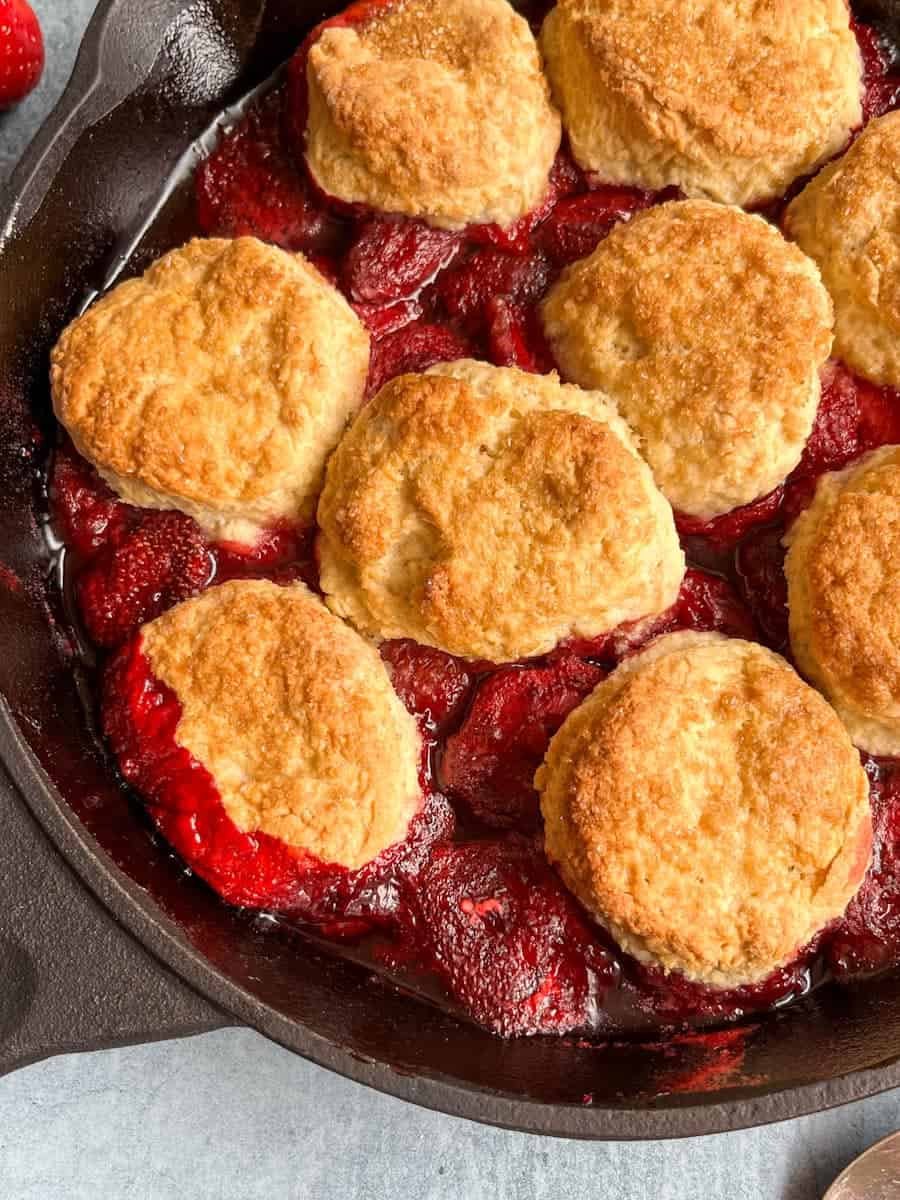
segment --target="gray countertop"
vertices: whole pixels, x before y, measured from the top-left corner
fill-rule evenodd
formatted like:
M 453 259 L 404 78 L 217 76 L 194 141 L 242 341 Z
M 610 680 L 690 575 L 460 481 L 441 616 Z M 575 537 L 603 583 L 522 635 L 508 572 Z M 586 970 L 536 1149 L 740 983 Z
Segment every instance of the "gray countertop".
M 56 1059 L 0 1080 L 0 1197 L 11 1200 L 162 1200 L 189 1195 L 195 1200 L 255 1200 L 413 1197 L 417 1200 L 582 1200 L 732 1200 L 816 1200 L 842 1167 L 868 1145 L 900 1125 L 900 1091 L 825 1114 L 759 1130 L 676 1143 L 578 1144 L 502 1132 L 416 1109 L 323 1072 L 247 1031 L 225 1031 L 190 1040 Z M 10 169 L 62 89 L 95 0 L 32 0 L 45 28 L 48 67 L 40 89 L 14 113 L 0 118 L 0 177 Z

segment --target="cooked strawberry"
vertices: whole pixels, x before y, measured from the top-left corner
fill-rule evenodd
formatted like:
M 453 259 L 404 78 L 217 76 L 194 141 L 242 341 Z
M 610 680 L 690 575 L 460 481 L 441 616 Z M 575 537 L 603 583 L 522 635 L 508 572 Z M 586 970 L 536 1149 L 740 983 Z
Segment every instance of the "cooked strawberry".
M 616 224 L 654 203 L 656 198 L 654 194 L 632 188 L 604 186 L 587 193 L 560 200 L 541 227 L 538 236 L 540 244 L 553 261 L 559 266 L 566 265 L 589 255 Z
M 782 653 L 788 646 L 788 625 L 787 584 L 784 571 L 785 550 L 782 544 L 784 530 L 781 525 L 755 532 L 738 547 L 736 562 L 738 581 L 743 597 L 766 641 L 774 649 Z
M 110 648 L 119 645 L 143 624 L 155 618 L 172 605 L 202 591 L 211 580 L 212 558 L 199 528 L 188 516 L 174 512 L 149 512 L 144 515 L 139 524 L 102 550 L 78 577 L 76 590 L 80 611 L 88 635 L 99 647 Z
M 556 368 L 552 353 L 544 334 L 537 311 L 533 306 L 526 306 L 502 297 L 496 297 L 487 304 L 486 313 L 488 321 L 488 350 L 491 361 L 498 366 L 514 367 L 528 372 L 544 374 Z
M 463 262 L 455 264 L 442 274 L 435 288 L 436 298 L 449 316 L 471 330 L 476 330 L 485 321 L 490 300 L 500 297 L 525 304 L 536 301 L 545 293 L 550 277 L 549 263 L 543 254 L 515 255 L 493 248 L 485 248 L 477 251 Z
M 290 250 L 299 250 L 310 255 L 330 256 L 339 249 L 346 236 L 344 223 L 321 205 L 284 145 L 282 131 L 283 89 L 278 89 L 258 100 L 239 124 L 223 136 L 218 146 L 199 168 L 196 177 L 197 214 L 200 226 L 206 234 L 228 237 L 253 236 Z
M 563 1032 L 591 1025 L 604 990 L 616 981 L 616 968 L 610 956 L 597 944 L 576 906 L 547 865 L 541 852 L 525 839 L 512 837 L 502 840 L 438 847 L 419 881 L 418 897 L 434 965 L 454 997 L 475 1021 L 504 1036 Z
M 54 457 L 50 480 L 50 499 L 52 513 L 63 541 L 84 557 L 91 557 L 109 542 L 117 540 L 138 514 L 136 510 L 123 503 L 92 468 L 68 443 L 58 449 Z
M 420 321 L 416 321 L 374 342 L 372 348 L 366 392 L 368 397 L 375 395 L 386 382 L 400 374 L 423 371 L 437 363 L 471 356 L 472 349 L 470 345 L 446 326 Z
M 753 502 L 707 521 L 679 513 L 675 514 L 676 527 L 683 537 L 702 537 L 718 550 L 732 547 L 755 526 L 771 522 L 779 511 L 783 500 L 784 489 L 780 486 L 773 491 Z
M 421 645 L 411 640 L 393 640 L 381 645 L 381 655 L 388 666 L 394 688 L 408 710 L 424 721 L 430 729 L 441 730 L 458 714 L 465 700 L 471 685 L 470 675 L 460 660 L 436 648 Z
M 478 819 L 493 827 L 531 829 L 539 823 L 538 797 L 533 785 L 533 777 L 545 754 L 550 740 L 567 716 L 604 677 L 603 670 L 571 654 L 560 656 L 544 667 L 505 667 L 483 679 L 461 728 L 447 740 L 440 766 L 441 785 L 454 798 L 463 801 Z
M 516 253 L 528 253 L 532 246 L 532 234 L 547 217 L 561 198 L 586 186 L 585 177 L 572 159 L 566 148 L 560 148 L 549 175 L 547 191 L 541 204 L 512 225 L 504 229 L 495 224 L 469 226 L 466 231 L 467 237 L 473 242 L 490 245 Z
M 461 235 L 430 227 L 423 222 L 399 217 L 373 216 L 363 222 L 345 258 L 342 273 L 343 286 L 353 301 L 382 304 L 413 296 L 451 262 L 458 252 L 461 244 Z

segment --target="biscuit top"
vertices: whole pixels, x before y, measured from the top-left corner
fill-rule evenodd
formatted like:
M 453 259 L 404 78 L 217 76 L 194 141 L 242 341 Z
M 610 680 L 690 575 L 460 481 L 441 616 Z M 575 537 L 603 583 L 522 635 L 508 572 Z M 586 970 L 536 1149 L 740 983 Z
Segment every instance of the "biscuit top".
M 857 744 L 871 753 L 889 756 L 900 754 L 900 572 L 900 447 L 888 446 L 871 453 L 843 471 L 822 477 L 811 506 L 795 520 L 784 541 L 790 547 L 785 566 L 789 585 L 791 645 L 799 667 L 822 688 L 844 720 Z
M 51 376 L 55 411 L 79 450 L 126 500 L 146 506 L 183 509 L 214 535 L 250 541 L 261 526 L 311 516 L 327 456 L 362 397 L 368 366 L 369 338 L 345 299 L 302 257 L 245 237 L 238 240 L 196 240 L 158 260 L 143 277 L 121 284 L 70 325 L 54 350 Z
M 418 773 L 422 748 L 415 724 L 394 692 L 378 652 L 336 618 L 301 583 L 282 588 L 271 582 L 227 582 L 177 606 L 142 629 L 142 648 L 156 677 L 175 692 L 183 709 L 175 737 L 211 774 L 228 815 L 241 832 L 268 834 L 329 863 L 358 869 L 404 836 L 422 801 Z
M 465 360 L 392 380 L 359 416 L 331 460 L 319 509 L 321 578 L 328 604 L 366 633 L 384 639 L 408 637 L 462 656 L 502 661 L 546 652 L 572 633 L 593 637 L 624 622 L 662 611 L 676 600 L 685 565 L 671 511 L 633 447 L 626 428 L 599 394 L 560 384 L 555 376 L 540 376 Z
M 900 112 L 892 112 L 871 122 L 844 156 L 821 172 L 790 205 L 785 216 L 785 229 L 818 264 L 835 304 L 835 353 L 863 375 L 881 384 L 900 385 Z
M 589 257 L 570 266 L 547 296 L 542 308 L 543 324 L 563 374 L 584 387 L 603 387 L 634 431 L 659 486 L 677 510 L 706 519 L 751 501 L 776 487 L 799 461 L 814 420 L 820 394 L 819 371 L 831 348 L 831 304 L 814 264 L 761 218 L 703 200 L 661 204 L 616 227 Z
M 657 188 L 676 184 L 689 196 L 703 196 L 733 204 L 749 204 L 784 193 L 789 183 L 838 151 L 862 119 L 862 63 L 845 0 L 659 0 L 560 0 L 547 18 L 541 37 L 548 72 L 578 163 L 608 181 Z
M 579 899 L 632 955 L 716 987 L 732 987 L 759 980 L 789 960 L 826 923 L 843 912 L 866 871 L 872 842 L 867 777 L 842 725 L 827 703 L 780 658 L 759 645 L 713 634 L 681 633 L 663 637 L 618 668 L 571 714 L 553 740 L 536 782 L 542 794 L 547 852 Z
M 308 66 L 309 111 L 306 161 L 323 190 L 341 199 L 425 219 L 446 229 L 490 221 L 507 226 L 541 203 L 547 189 L 549 172 L 560 141 L 560 118 L 551 105 L 537 47 L 527 24 L 504 0 L 399 0 L 362 26 L 326 29 L 310 50 Z

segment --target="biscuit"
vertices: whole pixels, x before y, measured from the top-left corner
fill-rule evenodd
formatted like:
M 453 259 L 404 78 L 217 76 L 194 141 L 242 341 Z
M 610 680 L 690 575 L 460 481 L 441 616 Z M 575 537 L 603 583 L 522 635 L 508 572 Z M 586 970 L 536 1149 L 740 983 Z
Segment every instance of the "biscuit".
M 559 0 L 544 23 L 540 38 L 547 71 L 577 163 L 606 182 L 655 190 L 677 185 L 686 196 L 748 206 L 782 195 L 793 180 L 805 175 L 839 151 L 862 120 L 862 61 L 844 0 L 758 0 L 622 0 Z
M 675 602 L 685 567 L 671 511 L 637 453 L 625 427 L 599 394 L 560 384 L 559 379 L 463 360 L 392 380 L 361 413 L 331 459 L 319 508 L 321 583 L 330 607 L 365 633 L 382 639 L 411 638 L 461 656 L 503 661 L 547 652 L 569 635 L 597 636 L 627 621 L 659 613 Z
M 168 611 L 141 630 L 141 647 L 155 676 L 175 692 L 182 709 L 175 740 L 210 772 L 228 815 L 242 833 L 265 833 L 326 862 L 357 870 L 404 836 L 422 801 L 418 774 L 422 749 L 415 722 L 397 697 L 377 651 L 334 616 L 302 583 L 283 588 L 269 582 L 238 581 L 220 585 Z
M 551 104 L 537 46 L 526 22 L 503 0 L 399 0 L 363 26 L 326 29 L 310 50 L 307 70 L 309 103 L 306 161 L 320 188 L 339 199 L 426 220 L 436 226 L 455 230 L 471 223 L 496 223 L 505 228 L 539 205 L 547 192 L 549 172 L 561 139 L 560 117 Z
M 786 231 L 818 265 L 835 307 L 835 355 L 864 377 L 882 385 L 900 386 L 900 112 L 893 112 L 871 122 L 847 153 L 820 173 L 789 206 L 784 221 Z
M 142 507 L 183 510 L 215 538 L 250 543 L 268 526 L 311 518 L 327 458 L 363 395 L 369 360 L 369 337 L 346 301 L 304 258 L 248 238 L 236 240 L 196 240 L 162 258 L 141 277 L 119 285 L 67 328 L 53 352 L 51 376 L 54 410 L 80 452 L 124 500 Z
M 591 255 L 568 268 L 546 297 L 541 310 L 545 331 L 563 375 L 581 386 L 606 390 L 634 432 L 660 488 L 677 510 L 706 520 L 752 501 L 774 489 L 798 463 L 814 421 L 820 394 L 819 372 L 831 347 L 832 306 L 813 262 L 762 219 L 729 207 L 696 200 L 659 205 L 616 227 Z
M 535 782 L 541 793 L 547 853 L 583 905 L 633 957 L 719 989 L 756 983 L 787 962 L 850 902 L 868 867 L 872 836 L 867 777 L 840 720 L 820 695 L 804 683 L 784 660 L 758 644 L 707 633 L 679 633 L 662 637 L 614 671 L 566 721 L 553 740 Z
M 856 745 L 874 755 L 900 756 L 900 572 L 900 446 L 887 446 L 868 454 L 844 470 L 821 477 L 812 503 L 795 521 L 785 537 L 791 647 L 799 669 L 823 691 L 845 723 Z

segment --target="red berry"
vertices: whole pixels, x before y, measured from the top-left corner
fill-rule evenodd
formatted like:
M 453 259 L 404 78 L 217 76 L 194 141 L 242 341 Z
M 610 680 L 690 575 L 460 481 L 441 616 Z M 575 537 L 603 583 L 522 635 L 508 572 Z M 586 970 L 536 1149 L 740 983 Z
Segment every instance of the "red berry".
M 422 306 L 417 299 L 407 299 L 385 304 L 359 303 L 353 305 L 355 311 L 373 338 L 378 339 L 403 328 L 422 316 Z
M 488 349 L 491 362 L 498 366 L 513 367 L 533 373 L 544 374 L 556 368 L 553 354 L 545 337 L 538 313 L 534 306 L 525 306 L 504 297 L 496 297 L 488 303 L 486 310 L 488 321 Z
M 720 632 L 732 637 L 754 640 L 757 635 L 752 616 L 727 580 L 704 571 L 689 569 L 686 574 L 676 608 L 676 629 Z
M 741 593 L 767 643 L 780 653 L 786 650 L 789 642 L 788 627 L 787 584 L 784 571 L 785 550 L 782 544 L 784 529 L 780 525 L 755 532 L 738 547 L 735 564 Z
M 34 89 L 42 74 L 45 58 L 43 37 L 38 19 L 27 0 L 0 0 L 0 109 L 8 108 L 18 103 Z
M 236 127 L 224 135 L 214 152 L 202 163 L 196 174 L 197 217 L 201 228 L 207 234 L 230 237 L 252 236 L 288 249 L 326 257 L 336 251 L 345 237 L 344 225 L 320 204 L 284 145 L 282 131 L 283 89 L 268 93 L 252 107 Z
M 422 222 L 399 217 L 374 216 L 364 222 L 344 261 L 342 277 L 344 287 L 354 302 L 385 303 L 413 296 L 439 273 L 458 253 L 461 243 L 460 235 L 431 227 Z
M 773 491 L 757 500 L 708 521 L 678 513 L 675 514 L 676 527 L 683 537 L 704 537 L 716 550 L 731 548 L 746 535 L 751 528 L 772 521 L 777 514 L 783 501 L 784 488 L 780 486 Z
M 487 676 L 481 683 L 461 728 L 447 740 L 440 768 L 441 785 L 453 797 L 466 803 L 475 816 L 492 827 L 531 829 L 539 824 L 538 796 L 533 786 L 534 774 L 543 759 L 550 740 L 573 709 L 588 695 L 604 676 L 603 670 L 570 654 L 560 656 L 546 666 L 529 668 L 507 667 Z
M 210 552 L 196 523 L 185 515 L 175 512 L 148 512 L 137 526 L 103 549 L 78 578 L 76 588 L 79 605 L 87 633 L 97 645 L 107 648 L 118 646 L 143 624 L 155 618 L 172 605 L 202 591 L 210 581 L 213 567 Z
M 503 840 L 437 847 L 419 882 L 418 898 L 435 966 L 453 996 L 476 1022 L 503 1036 L 564 1032 L 592 1025 L 604 990 L 615 983 L 618 971 L 611 957 L 595 942 L 576 905 L 548 867 L 541 853 L 525 839 L 513 837 Z
M 394 640 L 381 645 L 381 655 L 388 666 L 394 688 L 408 710 L 424 721 L 429 728 L 439 730 L 444 727 L 457 715 L 466 699 L 471 683 L 470 676 L 461 661 L 438 649 L 421 645 L 411 640 Z
M 900 765 L 895 761 L 883 765 L 871 787 L 874 841 L 871 865 L 862 885 L 829 940 L 827 954 L 832 968 L 839 977 L 878 970 L 898 964 L 900 937 Z M 868 766 L 871 772 L 874 762 Z
M 556 264 L 565 265 L 589 255 L 618 222 L 629 219 L 634 213 L 648 207 L 655 202 L 655 194 L 632 188 L 604 186 L 594 191 L 560 200 L 540 229 L 538 239 L 542 247 Z
M 372 347 L 366 393 L 368 397 L 375 395 L 386 382 L 400 374 L 423 371 L 437 363 L 471 356 L 471 346 L 446 326 L 421 322 L 414 322 L 394 333 L 389 334 L 374 343 Z
M 50 497 L 52 513 L 64 543 L 86 558 L 91 557 L 109 542 L 117 540 L 138 514 L 136 510 L 120 501 L 89 464 L 77 454 L 71 446 L 67 444 L 58 449 L 55 455 L 50 480 Z
M 557 154 L 550 172 L 547 190 L 540 205 L 511 226 L 504 229 L 495 224 L 469 226 L 466 232 L 468 239 L 477 243 L 490 245 L 516 253 L 527 253 L 531 248 L 533 231 L 548 215 L 561 198 L 586 186 L 585 177 L 565 149 L 561 149 Z
M 502 297 L 523 303 L 535 302 L 545 293 L 550 278 L 549 263 L 544 255 L 539 253 L 526 256 L 512 254 L 492 248 L 484 248 L 444 272 L 436 285 L 435 294 L 447 314 L 471 330 L 476 330 L 485 318 L 488 305 L 493 298 Z
M 895 108 L 900 100 L 900 78 L 888 75 L 887 59 L 878 32 L 870 26 L 854 22 L 853 27 L 861 52 L 863 63 L 864 94 L 863 101 L 863 124 Z
M 809 502 L 818 479 L 823 473 L 838 470 L 866 451 L 900 441 L 900 393 L 891 388 L 882 388 L 861 379 L 840 363 L 831 363 L 823 374 L 821 399 L 813 428 L 800 463 L 788 479 L 785 489 L 784 511 L 788 522 Z

